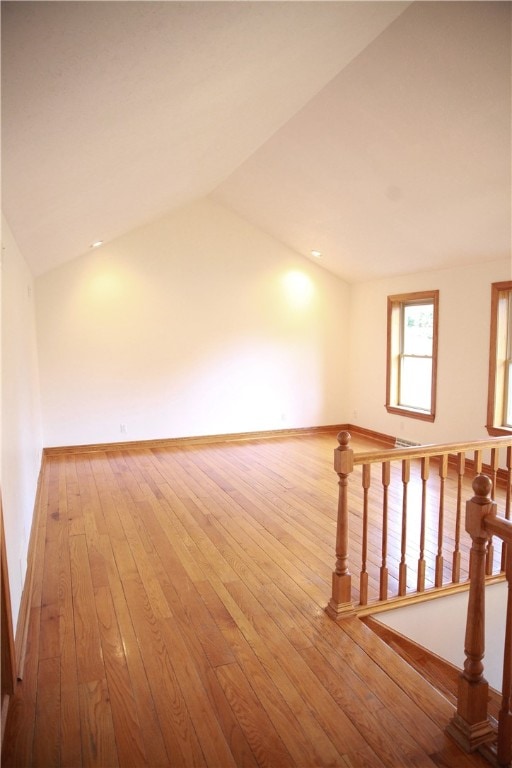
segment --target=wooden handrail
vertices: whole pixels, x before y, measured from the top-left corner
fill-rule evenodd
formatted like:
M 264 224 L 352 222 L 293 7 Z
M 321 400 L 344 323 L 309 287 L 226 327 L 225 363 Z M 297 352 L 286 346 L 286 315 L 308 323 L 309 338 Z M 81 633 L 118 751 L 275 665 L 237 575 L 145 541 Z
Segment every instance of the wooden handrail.
M 508 519 L 497 517 L 497 505 L 492 499 L 493 482 L 486 475 L 480 474 L 473 481 L 474 497 L 466 503 L 466 528 L 472 539 L 470 578 L 470 585 L 464 650 L 466 658 L 459 681 L 457 711 L 446 731 L 468 752 L 480 749 L 500 766 L 510 766 L 512 759 L 512 559 L 512 547 L 507 547 L 506 573 L 508 587 L 502 693 L 502 704 L 499 716 L 497 737 L 487 712 L 488 684 L 484 677 L 485 623 L 485 597 L 486 551 L 491 536 L 496 535 L 510 545 L 512 541 L 512 524 Z
M 484 520 L 484 526 L 488 532 L 499 537 L 508 544 L 512 544 L 512 522 L 504 518 L 498 517 L 489 517 Z
M 373 606 L 414 596 L 418 599 L 449 589 L 460 588 L 468 584 L 469 568 L 467 553 L 470 542 L 461 550 L 461 536 L 463 481 L 466 472 L 482 472 L 484 451 L 490 453 L 489 469 L 494 480 L 505 478 L 507 499 L 505 506 L 505 517 L 511 519 L 512 437 L 367 451 L 355 453 L 351 447 L 350 432 L 339 432 L 338 447 L 334 452 L 334 467 L 339 479 L 339 490 L 336 545 L 336 563 L 332 581 L 333 587 L 327 611 L 332 618 L 340 619 L 354 611 L 369 611 Z M 501 564 L 495 563 L 494 548 L 491 541 L 486 548 L 486 576 L 494 578 L 500 573 L 503 579 L 507 544 L 501 546 Z M 361 506 L 354 508 L 356 496 L 348 490 L 355 478 L 361 478 Z M 388 544 L 392 537 L 400 546 L 400 561 L 390 558 Z M 360 570 L 352 581 L 350 574 L 355 553 Z M 434 514 L 430 493 L 432 489 L 436 496 L 437 509 Z M 380 548 L 380 567 L 376 570 L 376 547 Z M 500 450 L 507 455 L 500 471 Z M 474 462 L 466 459 L 466 452 L 474 452 Z M 457 496 L 454 500 L 452 477 L 456 482 Z M 373 471 L 372 465 L 381 463 L 380 471 Z
M 393 448 L 371 451 L 354 453 L 354 466 L 392 460 L 395 461 L 405 459 L 419 459 L 426 457 L 466 453 L 470 451 L 481 451 L 502 447 L 509 447 L 512 442 L 512 438 L 507 437 L 476 441 L 438 444 L 430 444 L 405 448 Z

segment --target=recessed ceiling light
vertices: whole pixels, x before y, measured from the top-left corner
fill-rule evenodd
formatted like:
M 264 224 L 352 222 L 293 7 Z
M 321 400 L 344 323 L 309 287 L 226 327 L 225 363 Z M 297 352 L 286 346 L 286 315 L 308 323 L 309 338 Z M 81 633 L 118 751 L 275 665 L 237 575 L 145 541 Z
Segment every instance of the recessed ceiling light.
M 321 258 L 322 255 L 320 251 L 316 250 L 312 250 L 311 252 L 311 256 L 315 258 Z
M 100 240 L 94 242 L 89 246 L 92 248 L 96 248 L 102 245 L 103 243 L 104 242 Z

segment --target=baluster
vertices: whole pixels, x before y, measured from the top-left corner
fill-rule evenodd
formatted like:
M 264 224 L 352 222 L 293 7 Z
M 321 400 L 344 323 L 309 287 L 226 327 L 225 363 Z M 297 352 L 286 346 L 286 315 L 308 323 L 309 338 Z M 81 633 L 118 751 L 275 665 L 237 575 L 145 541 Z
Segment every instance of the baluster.
M 491 448 L 491 466 L 492 491 L 491 497 L 494 502 L 497 475 L 499 464 L 499 450 L 496 448 Z M 491 536 L 488 541 L 486 557 L 486 575 L 492 575 L 493 571 L 494 555 L 494 550 L 493 537 Z
M 367 561 L 368 527 L 368 493 L 370 485 L 371 471 L 371 464 L 365 464 L 362 468 L 363 505 L 363 519 L 362 523 L 363 529 L 362 534 L 362 567 L 360 577 L 360 605 L 366 605 L 368 601 L 368 584 Z
M 427 483 L 429 476 L 429 466 L 430 462 L 429 457 L 422 457 L 421 462 L 422 496 L 421 511 L 420 551 L 418 562 L 417 592 L 423 592 L 425 588 L 425 573 L 426 565 L 424 557 L 425 539 L 426 517 Z
M 440 481 L 439 494 L 438 536 L 438 545 L 435 566 L 435 586 L 440 588 L 443 584 L 443 566 L 444 562 L 442 553 L 443 547 L 444 525 L 444 505 L 445 485 L 448 469 L 448 455 L 445 454 L 440 457 L 439 472 Z
M 382 530 L 382 560 L 380 570 L 380 583 L 379 600 L 386 600 L 388 595 L 388 579 L 387 556 L 387 540 L 388 518 L 388 491 L 390 483 L 390 461 L 382 462 L 383 507 Z
M 455 535 L 455 544 L 452 563 L 452 582 L 457 583 L 460 581 L 460 564 L 461 560 L 460 545 L 461 511 L 462 513 L 462 486 L 465 469 L 465 454 L 460 452 L 457 456 L 457 501 L 456 512 Z
M 482 473 L 483 454 L 481 450 L 474 450 L 474 472 L 476 476 Z M 471 572 L 471 560 L 472 552 L 470 549 L 469 562 L 469 569 Z
M 327 614 L 336 619 L 354 613 L 354 609 L 351 599 L 351 578 L 348 561 L 349 533 L 349 520 L 347 495 L 348 485 L 348 478 L 353 469 L 353 451 L 349 446 L 351 436 L 349 432 L 343 431 L 338 434 L 339 447 L 334 450 L 334 468 L 340 478 L 338 483 L 339 489 L 337 525 L 336 548 L 336 563 L 332 578 L 332 595 L 326 610 Z
M 506 466 L 507 470 L 506 491 L 505 510 L 504 515 L 507 520 L 511 520 L 511 494 L 512 472 L 512 447 L 508 445 L 506 453 Z M 506 569 L 507 550 L 508 546 L 503 540 L 502 544 L 501 567 L 501 571 L 505 571 Z
M 499 715 L 498 726 L 498 747 L 497 752 L 498 766 L 508 766 L 512 761 L 512 548 L 509 546 L 506 564 L 506 576 L 508 584 L 504 654 L 502 696 L 502 703 Z
M 495 447 L 491 449 L 491 459 L 490 463 L 491 475 L 492 486 L 491 497 L 494 502 L 495 499 L 495 493 L 497 477 L 497 474 L 499 466 L 499 449 Z
M 488 683 L 483 676 L 483 660 L 485 647 L 485 555 L 488 535 L 483 526 L 483 518 L 489 514 L 496 514 L 496 505 L 489 497 L 491 486 L 491 480 L 484 475 L 478 475 L 473 481 L 474 497 L 466 503 L 466 529 L 472 540 L 470 564 L 470 583 L 464 652 L 466 657 L 463 671 L 459 678 L 458 690 L 457 711 L 447 730 L 467 752 L 472 752 L 480 745 L 494 740 L 494 731 L 487 718 Z
M 402 462 L 402 477 L 403 491 L 402 514 L 401 547 L 401 558 L 399 568 L 399 578 L 398 593 L 400 597 L 406 595 L 407 579 L 406 548 L 407 524 L 407 491 L 410 478 L 410 460 L 405 458 Z

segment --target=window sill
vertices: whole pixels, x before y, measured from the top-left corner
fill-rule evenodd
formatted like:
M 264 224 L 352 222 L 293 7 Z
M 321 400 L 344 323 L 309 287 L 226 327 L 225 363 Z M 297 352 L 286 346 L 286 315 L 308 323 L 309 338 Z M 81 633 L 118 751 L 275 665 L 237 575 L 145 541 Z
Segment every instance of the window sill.
M 435 418 L 435 414 L 423 411 L 416 410 L 412 410 L 407 408 L 397 406 L 385 405 L 386 409 L 388 413 L 397 414 L 402 416 L 421 420 L 425 421 L 434 422 Z
M 491 425 L 491 426 L 487 425 L 486 428 L 489 435 L 494 437 L 505 436 L 512 436 L 512 428 L 505 427 L 499 426 L 501 427 Z

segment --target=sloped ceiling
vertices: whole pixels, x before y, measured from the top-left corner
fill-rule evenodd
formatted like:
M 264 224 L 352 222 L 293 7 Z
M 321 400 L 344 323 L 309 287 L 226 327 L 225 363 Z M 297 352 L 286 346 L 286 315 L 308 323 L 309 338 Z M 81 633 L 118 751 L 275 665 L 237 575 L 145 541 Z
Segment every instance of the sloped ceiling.
M 91 242 L 111 239 L 199 197 L 210 195 L 307 257 L 314 248 L 323 252 L 322 265 L 349 281 L 510 256 L 511 183 L 511 127 L 510 123 L 511 45 L 510 3 L 499 2 L 378 2 L 2 2 L 2 207 L 22 252 L 36 275 L 87 251 Z

